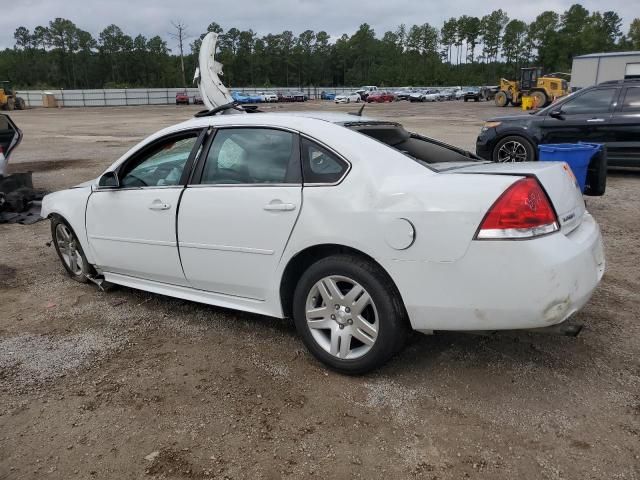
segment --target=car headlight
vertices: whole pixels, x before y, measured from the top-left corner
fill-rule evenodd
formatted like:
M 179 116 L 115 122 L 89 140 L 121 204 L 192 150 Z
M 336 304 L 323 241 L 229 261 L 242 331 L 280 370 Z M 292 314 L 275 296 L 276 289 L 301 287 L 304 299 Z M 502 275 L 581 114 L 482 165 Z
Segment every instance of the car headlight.
M 488 121 L 490 122 L 485 122 L 485 123 L 482 128 L 482 131 L 485 131 L 491 128 L 494 128 L 499 126 L 500 124 L 501 126 L 501 122 L 497 121 Z

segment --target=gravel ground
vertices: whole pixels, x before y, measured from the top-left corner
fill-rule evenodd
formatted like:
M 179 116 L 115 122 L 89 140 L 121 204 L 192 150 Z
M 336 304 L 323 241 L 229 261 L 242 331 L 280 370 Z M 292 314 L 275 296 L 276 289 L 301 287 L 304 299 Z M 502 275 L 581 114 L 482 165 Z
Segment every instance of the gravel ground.
M 101 292 L 95 286 L 77 284 L 66 277 L 53 249 L 45 246 L 50 236 L 48 221 L 29 226 L 0 224 L 0 479 L 257 478 L 345 478 L 640 479 L 640 270 L 633 259 L 640 255 L 640 171 L 617 171 L 610 174 L 607 195 L 586 201 L 604 231 L 608 268 L 602 283 L 586 308 L 575 317 L 586 326 L 577 339 L 519 332 L 490 336 L 444 333 L 432 336 L 413 335 L 406 349 L 382 370 L 363 377 L 349 378 L 327 371 L 303 349 L 291 322 L 205 306 L 124 288 Z M 37 186 L 50 190 L 64 188 L 94 177 L 140 139 L 158 129 L 189 117 L 197 108 L 166 106 L 23 111 L 12 115 L 26 135 L 10 166 L 15 171 L 32 169 Z M 401 121 L 410 129 L 471 149 L 483 119 L 504 111 L 485 103 L 402 104 L 366 106 L 367 114 Z M 271 105 L 268 109 L 356 110 L 354 106 L 310 102 L 306 105 Z

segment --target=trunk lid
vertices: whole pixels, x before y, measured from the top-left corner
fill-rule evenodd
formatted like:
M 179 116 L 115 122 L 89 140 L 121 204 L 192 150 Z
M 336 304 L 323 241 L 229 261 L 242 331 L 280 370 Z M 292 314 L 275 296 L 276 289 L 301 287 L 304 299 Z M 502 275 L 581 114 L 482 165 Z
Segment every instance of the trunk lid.
M 562 233 L 568 233 L 580 225 L 586 210 L 583 197 L 574 175 L 569 166 L 564 162 L 522 162 L 520 163 L 469 163 L 465 166 L 461 166 L 442 172 L 444 174 L 481 174 L 527 176 L 535 176 L 538 180 L 549 197 L 557 214 Z

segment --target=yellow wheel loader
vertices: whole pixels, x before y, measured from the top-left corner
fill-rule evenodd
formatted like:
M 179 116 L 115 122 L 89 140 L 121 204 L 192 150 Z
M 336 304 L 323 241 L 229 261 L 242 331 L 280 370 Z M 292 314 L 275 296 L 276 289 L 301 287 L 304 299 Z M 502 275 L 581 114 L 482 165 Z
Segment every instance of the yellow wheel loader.
M 534 108 L 542 108 L 552 103 L 554 99 L 567 95 L 569 93 L 567 81 L 558 77 L 559 74 L 543 75 L 541 67 L 533 67 L 529 68 L 522 68 L 520 72 L 520 80 L 510 80 L 503 78 L 500 81 L 500 89 L 496 94 L 494 99 L 496 106 L 505 107 L 509 105 L 518 106 L 522 104 L 522 97 L 528 96 L 533 98 Z
M 25 106 L 24 98 L 18 97 L 11 84 L 9 81 L 0 81 L 0 109 L 5 110 L 12 111 L 16 109 L 19 110 L 24 110 Z

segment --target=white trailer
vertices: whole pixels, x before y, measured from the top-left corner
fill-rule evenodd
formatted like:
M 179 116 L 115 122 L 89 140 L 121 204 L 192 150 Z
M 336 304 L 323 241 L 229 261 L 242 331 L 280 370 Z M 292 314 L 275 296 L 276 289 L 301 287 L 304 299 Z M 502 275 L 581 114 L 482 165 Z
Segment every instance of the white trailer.
M 586 87 L 610 80 L 620 80 L 628 78 L 640 78 L 640 51 L 595 53 L 574 57 L 573 61 L 570 86 L 572 90 Z

